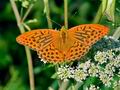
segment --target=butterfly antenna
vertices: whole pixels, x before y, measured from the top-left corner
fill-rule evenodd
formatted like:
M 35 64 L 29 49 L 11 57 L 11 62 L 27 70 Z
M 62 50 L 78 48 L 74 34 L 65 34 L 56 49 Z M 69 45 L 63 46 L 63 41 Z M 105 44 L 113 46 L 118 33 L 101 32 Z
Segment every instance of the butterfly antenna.
M 74 17 L 78 12 L 77 10 L 79 9 L 77 8 L 73 10 L 75 10 L 75 11 L 73 15 L 70 17 Z
M 49 18 L 48 19 L 50 20 L 54 23 L 61 27 L 63 27 L 55 21 Z

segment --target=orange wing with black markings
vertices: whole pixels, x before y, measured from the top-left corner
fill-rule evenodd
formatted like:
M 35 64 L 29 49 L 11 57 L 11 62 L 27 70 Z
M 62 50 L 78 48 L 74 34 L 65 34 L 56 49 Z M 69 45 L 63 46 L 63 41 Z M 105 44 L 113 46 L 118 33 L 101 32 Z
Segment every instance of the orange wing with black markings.
M 76 26 L 68 30 L 61 29 L 61 31 L 57 31 L 52 29 L 45 29 L 33 30 L 25 33 L 17 37 L 17 42 L 23 45 L 28 46 L 34 50 L 37 51 L 38 55 L 46 61 L 52 63 L 68 62 L 73 61 L 77 59 L 79 59 L 88 52 L 88 51 L 92 45 L 93 44 L 100 39 L 105 35 L 108 33 L 108 28 L 102 25 L 96 24 L 84 24 L 82 25 Z
M 74 42 L 73 46 L 71 47 L 66 55 L 66 59 L 71 61 L 72 60 L 80 59 L 81 57 L 87 53 L 92 45 L 99 40 L 104 36 L 107 35 L 108 31 L 108 27 L 98 24 L 82 24 L 84 25 L 80 25 L 72 28 L 68 30 L 68 34 L 70 38 L 72 35 L 72 38 Z

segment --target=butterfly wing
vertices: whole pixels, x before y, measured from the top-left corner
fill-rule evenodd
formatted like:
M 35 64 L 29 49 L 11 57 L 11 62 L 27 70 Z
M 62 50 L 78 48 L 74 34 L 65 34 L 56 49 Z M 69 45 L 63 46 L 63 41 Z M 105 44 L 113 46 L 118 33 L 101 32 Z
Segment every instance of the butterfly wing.
M 81 57 L 87 53 L 91 46 L 93 44 L 100 39 L 105 35 L 108 33 L 108 28 L 102 25 L 96 24 L 82 24 L 84 25 L 80 25 L 72 28 L 68 30 L 68 35 L 72 40 L 70 41 L 75 41 L 72 43 L 74 43 L 72 47 L 69 49 L 67 54 L 66 55 L 66 60 L 72 61 L 70 60 L 80 59 L 80 57 Z
M 39 30 L 34 30 L 24 33 L 16 38 L 17 42 L 23 45 L 27 46 L 36 51 L 37 51 L 38 54 L 40 58 L 41 58 L 45 61 L 49 62 L 53 62 L 55 63 L 63 61 L 63 56 L 61 52 L 56 48 L 57 46 L 55 45 L 59 42 L 58 37 L 59 37 L 58 35 L 58 31 L 50 29 L 39 29 L 41 30 L 37 29 Z

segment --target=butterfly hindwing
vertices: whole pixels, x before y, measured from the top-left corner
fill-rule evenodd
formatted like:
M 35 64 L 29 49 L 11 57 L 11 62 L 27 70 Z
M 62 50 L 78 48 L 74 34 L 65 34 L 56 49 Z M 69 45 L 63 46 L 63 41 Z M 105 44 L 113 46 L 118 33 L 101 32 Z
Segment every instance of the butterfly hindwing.
M 73 45 L 69 50 L 66 56 L 67 59 L 70 60 L 80 59 L 82 56 L 86 54 L 92 45 L 93 44 L 100 39 L 105 35 L 108 33 L 108 28 L 102 25 L 96 24 L 83 24 L 85 25 L 80 25 L 72 28 L 68 30 L 68 35 L 73 37 L 74 44 Z
M 57 63 L 65 61 L 64 60 L 62 52 L 61 52 L 57 49 L 56 48 L 52 42 L 50 45 L 43 49 L 39 49 L 37 52 L 40 58 L 42 58 L 44 61 L 52 63 Z

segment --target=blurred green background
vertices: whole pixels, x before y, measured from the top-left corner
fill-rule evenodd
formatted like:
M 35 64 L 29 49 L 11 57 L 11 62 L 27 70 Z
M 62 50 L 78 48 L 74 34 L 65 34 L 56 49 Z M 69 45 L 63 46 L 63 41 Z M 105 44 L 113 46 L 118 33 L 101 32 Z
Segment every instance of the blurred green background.
M 9 0 L 1 0 L 0 5 L 0 90 L 29 90 L 29 81 L 28 68 L 25 51 L 23 46 L 19 45 L 16 41 L 16 37 L 20 34 L 19 28 L 17 26 L 15 17 Z M 100 0 L 68 0 L 68 16 L 69 28 L 80 24 L 91 23 L 95 17 L 97 11 L 101 2 Z M 35 79 L 35 86 L 36 90 L 47 90 L 50 85 L 54 85 L 52 86 L 56 87 L 58 86 L 56 84 L 57 80 L 49 78 L 54 74 L 55 70 L 54 67 L 48 67 L 49 64 L 45 64 L 42 62 L 40 60 L 37 56 L 36 52 L 32 51 L 31 52 L 32 54 Z M 37 19 L 36 23 L 29 24 L 30 28 L 34 29 L 39 28 L 48 28 L 47 21 L 44 11 L 44 5 L 43 0 L 37 0 L 32 10 L 28 16 L 26 21 L 29 20 L 33 19 Z M 50 13 L 51 19 L 55 22 L 52 22 L 54 28 L 60 29 L 63 24 L 64 26 L 64 4 L 63 0 L 49 0 L 50 9 Z M 103 17 L 100 23 L 109 26 L 111 29 L 111 31 L 115 29 L 120 23 L 120 0 L 116 0 L 115 18 L 115 22 L 114 23 L 107 20 L 106 16 Z M 19 1 L 19 3 L 17 3 L 20 11 L 21 4 Z M 22 10 L 26 10 L 25 8 Z

